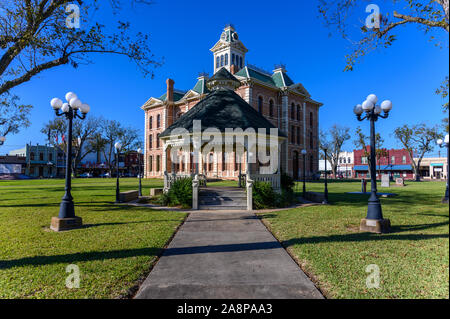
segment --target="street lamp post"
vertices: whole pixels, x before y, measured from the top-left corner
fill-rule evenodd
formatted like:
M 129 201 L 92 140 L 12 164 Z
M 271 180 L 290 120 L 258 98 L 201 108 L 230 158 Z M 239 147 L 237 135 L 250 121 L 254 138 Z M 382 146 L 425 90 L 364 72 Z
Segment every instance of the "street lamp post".
M 67 144 L 65 182 L 65 192 L 60 205 L 59 217 L 52 217 L 51 229 L 56 231 L 67 230 L 80 227 L 82 224 L 82 218 L 75 216 L 73 198 L 71 194 L 71 171 L 72 149 L 72 124 L 74 118 L 85 119 L 87 114 L 90 110 L 90 106 L 87 104 L 83 104 L 78 98 L 76 94 L 72 92 L 68 92 L 65 97 L 68 103 L 64 103 L 58 98 L 53 98 L 50 103 L 57 116 L 65 116 L 68 121 L 68 128 L 67 135 L 68 135 Z M 77 113 L 80 111 L 81 115 Z
M 120 203 L 120 194 L 119 177 L 119 156 L 120 150 L 122 146 L 121 143 L 117 142 L 116 142 L 114 146 L 116 151 L 116 191 L 116 203 Z
M 138 195 L 141 196 L 142 196 L 142 192 L 141 175 L 141 159 L 142 149 L 140 148 L 139 147 L 137 151 L 138 155 L 138 166 L 139 182 L 139 191 Z
M 378 99 L 375 94 L 370 94 L 364 102 L 360 105 L 355 106 L 354 111 L 357 117 L 358 121 L 362 121 L 366 119 L 370 121 L 370 164 L 371 186 L 371 194 L 368 203 L 367 217 L 361 220 L 360 230 L 378 233 L 388 232 L 390 227 L 390 223 L 389 219 L 383 219 L 381 204 L 377 195 L 376 174 L 375 123 L 379 118 L 387 118 L 392 107 L 392 102 L 388 100 L 383 101 L 381 105 L 376 105 Z M 366 112 L 366 116 L 362 117 L 363 112 Z M 381 114 L 382 110 L 385 114 Z
M 303 192 L 303 198 L 307 198 L 305 197 L 306 195 L 306 157 L 307 151 L 304 149 L 302 149 L 301 152 L 303 159 Z
M 322 203 L 323 204 L 328 204 L 328 195 L 327 178 L 327 148 L 324 148 L 325 162 L 325 178 L 324 195 L 324 199 Z
M 450 157 L 449 146 L 449 135 L 448 133 L 445 137 L 444 141 L 441 139 L 438 140 L 437 143 L 439 146 L 440 147 L 447 147 L 447 178 L 446 189 L 444 197 L 442 199 L 442 203 L 444 203 L 448 204 L 449 202 L 449 189 L 448 191 L 449 185 L 449 161 Z

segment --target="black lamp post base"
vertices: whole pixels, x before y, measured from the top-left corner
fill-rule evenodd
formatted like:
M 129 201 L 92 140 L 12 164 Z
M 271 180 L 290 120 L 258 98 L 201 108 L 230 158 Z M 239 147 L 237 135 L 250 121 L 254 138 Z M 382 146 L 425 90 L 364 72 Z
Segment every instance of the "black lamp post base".
M 365 219 L 365 218 L 361 220 L 360 227 L 360 231 L 376 233 L 388 233 L 390 230 L 390 220 L 388 219 L 382 219 L 378 220 L 374 219 Z
M 447 197 L 443 197 L 441 201 L 441 202 L 445 204 L 449 204 L 449 198 Z
M 71 218 L 66 218 L 52 217 L 50 228 L 52 230 L 57 232 L 70 230 L 82 227 L 82 218 L 76 216 Z

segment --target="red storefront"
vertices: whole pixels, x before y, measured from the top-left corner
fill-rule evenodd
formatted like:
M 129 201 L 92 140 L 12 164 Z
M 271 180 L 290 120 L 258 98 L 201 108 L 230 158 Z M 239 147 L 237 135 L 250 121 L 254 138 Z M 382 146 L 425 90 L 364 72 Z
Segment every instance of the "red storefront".
M 413 167 L 410 158 L 406 149 L 384 149 L 383 155 L 377 156 L 377 178 L 381 178 L 381 175 L 388 174 L 393 178 L 397 178 L 399 177 L 407 179 L 413 179 L 414 177 Z M 359 150 L 354 150 L 354 178 L 369 178 L 370 176 L 367 157 L 370 152 L 370 146 L 367 146 L 367 153 L 363 149 Z

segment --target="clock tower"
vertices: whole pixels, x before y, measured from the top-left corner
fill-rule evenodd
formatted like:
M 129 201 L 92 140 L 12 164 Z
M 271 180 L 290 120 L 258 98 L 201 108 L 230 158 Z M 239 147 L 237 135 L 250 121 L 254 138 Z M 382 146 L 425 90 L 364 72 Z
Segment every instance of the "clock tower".
M 231 65 L 235 65 L 234 71 L 236 72 L 245 66 L 245 54 L 249 51 L 242 43 L 239 39 L 237 32 L 235 30 L 233 25 L 229 24 L 224 29 L 220 37 L 220 40 L 210 49 L 213 53 L 214 57 L 214 74 L 224 66 L 230 73 L 231 71 Z

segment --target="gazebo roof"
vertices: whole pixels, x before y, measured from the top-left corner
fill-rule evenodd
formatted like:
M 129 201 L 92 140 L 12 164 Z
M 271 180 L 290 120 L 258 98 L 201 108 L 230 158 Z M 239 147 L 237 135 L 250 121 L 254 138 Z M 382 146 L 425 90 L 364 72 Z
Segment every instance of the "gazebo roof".
M 267 128 L 267 135 L 270 135 L 270 128 L 277 128 L 237 94 L 232 90 L 224 88 L 219 88 L 208 94 L 203 100 L 198 103 L 164 131 L 160 135 L 161 138 L 170 136 L 173 129 L 178 128 L 184 128 L 193 134 L 193 120 L 202 120 L 202 131 L 212 127 L 217 128 L 220 132 L 225 133 L 225 128 L 233 128 L 231 129 L 241 128 L 245 130 L 252 127 L 257 133 L 259 128 Z M 277 134 L 281 137 L 287 137 L 280 129 Z

